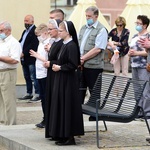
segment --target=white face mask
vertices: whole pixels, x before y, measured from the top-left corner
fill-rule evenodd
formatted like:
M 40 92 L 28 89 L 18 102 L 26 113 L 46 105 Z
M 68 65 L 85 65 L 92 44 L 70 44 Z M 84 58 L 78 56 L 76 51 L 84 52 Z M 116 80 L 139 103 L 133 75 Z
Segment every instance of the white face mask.
M 46 37 L 39 36 L 36 38 L 40 41 L 38 42 L 44 42 L 46 39 Z

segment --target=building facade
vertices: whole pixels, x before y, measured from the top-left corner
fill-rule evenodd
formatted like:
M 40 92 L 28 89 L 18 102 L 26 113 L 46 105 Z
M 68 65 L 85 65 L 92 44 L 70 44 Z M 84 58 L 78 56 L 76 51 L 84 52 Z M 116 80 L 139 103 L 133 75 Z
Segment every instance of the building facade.
M 104 0 L 106 1 L 100 0 L 96 0 L 96 3 L 100 10 L 103 15 L 106 19 L 112 28 L 113 26 L 115 21 L 117 17 L 121 14 L 124 9 L 126 5 L 127 0 Z
M 122 12 L 126 5 L 127 0 L 104 0 L 106 1 L 100 0 L 95 0 L 98 7 L 105 18 L 108 22 L 111 27 L 113 27 L 115 20 Z M 51 0 L 51 9 L 60 8 L 64 11 L 66 15 L 66 19 L 67 19 L 69 15 L 70 15 L 73 10 L 74 6 L 76 6 L 78 0 Z

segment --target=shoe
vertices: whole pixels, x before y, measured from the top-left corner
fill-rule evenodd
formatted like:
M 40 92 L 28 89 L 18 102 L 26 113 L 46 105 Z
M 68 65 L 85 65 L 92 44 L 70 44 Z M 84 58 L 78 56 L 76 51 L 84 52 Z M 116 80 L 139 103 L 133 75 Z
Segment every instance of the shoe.
M 40 97 L 35 95 L 35 96 L 27 102 L 31 103 L 29 102 L 33 103 L 31 102 L 36 102 L 41 101 Z
M 150 143 L 150 136 L 148 136 L 147 138 L 146 136 L 146 141 Z
M 41 128 L 45 128 L 45 121 L 44 120 L 38 124 L 35 125 L 36 127 Z
M 90 116 L 89 119 L 89 121 L 96 121 L 96 117 Z M 98 117 L 98 120 L 100 120 L 100 117 Z
M 74 138 L 70 138 L 66 140 L 56 141 L 55 144 L 59 146 L 72 145 L 76 145 L 75 140 Z
M 31 99 L 33 98 L 33 95 L 30 94 L 26 94 L 26 95 L 18 99 L 22 100 Z

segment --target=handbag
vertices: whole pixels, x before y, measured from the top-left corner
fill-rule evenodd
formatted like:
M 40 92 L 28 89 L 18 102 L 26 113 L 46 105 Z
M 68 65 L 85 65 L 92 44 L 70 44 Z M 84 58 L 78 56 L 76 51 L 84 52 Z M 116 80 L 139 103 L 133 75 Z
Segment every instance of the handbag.
M 116 50 L 114 50 L 114 54 L 111 59 L 110 62 L 110 63 L 114 65 L 117 61 L 119 57 L 119 52 L 116 48 Z

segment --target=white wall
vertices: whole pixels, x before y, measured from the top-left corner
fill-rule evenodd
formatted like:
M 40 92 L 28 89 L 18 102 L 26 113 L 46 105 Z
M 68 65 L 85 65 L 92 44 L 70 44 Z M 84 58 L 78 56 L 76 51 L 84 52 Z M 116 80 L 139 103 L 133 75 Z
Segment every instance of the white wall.
M 35 24 L 38 25 L 41 23 L 47 23 L 49 18 L 50 4 L 50 0 L 1 0 L 0 9 L 0 21 L 5 20 L 6 20 L 11 23 L 12 27 L 12 32 L 13 36 L 19 40 L 20 37 L 24 28 L 24 18 L 27 14 L 31 14 L 33 15 L 35 20 Z M 24 79 L 23 77 L 21 65 L 19 65 L 18 71 L 18 75 L 17 84 L 24 84 Z

